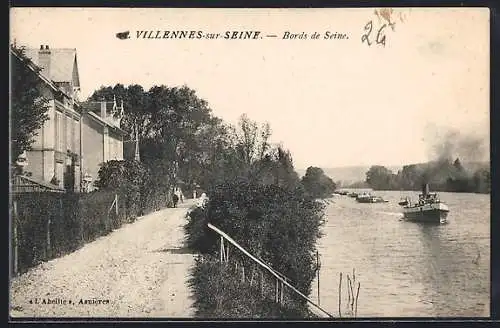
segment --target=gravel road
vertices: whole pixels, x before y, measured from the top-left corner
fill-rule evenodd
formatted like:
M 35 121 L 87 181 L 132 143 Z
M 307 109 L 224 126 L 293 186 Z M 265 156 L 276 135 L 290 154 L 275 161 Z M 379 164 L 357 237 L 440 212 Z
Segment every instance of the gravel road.
M 132 224 L 128 224 L 66 256 L 46 262 L 11 280 L 10 299 L 10 313 L 12 317 L 181 317 L 194 317 L 190 290 L 187 284 L 190 269 L 194 262 L 194 256 L 183 248 L 185 235 L 183 230 L 187 208 L 193 203 L 188 201 L 178 207 L 165 209 L 140 218 Z

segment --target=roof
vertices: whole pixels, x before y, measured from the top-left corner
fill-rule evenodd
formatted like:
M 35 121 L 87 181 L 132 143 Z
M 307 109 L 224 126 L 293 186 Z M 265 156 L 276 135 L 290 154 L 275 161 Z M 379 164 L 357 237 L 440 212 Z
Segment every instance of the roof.
M 63 192 L 66 190 L 60 187 L 44 181 L 42 180 L 36 179 L 32 177 L 24 176 L 16 176 L 14 180 L 13 186 L 13 192 L 39 192 L 43 191 L 56 192 Z
M 33 71 L 35 73 L 48 85 L 55 91 L 61 92 L 66 95 L 66 93 L 53 82 L 39 72 L 37 72 L 37 67 L 34 63 L 26 61 L 22 58 L 11 48 L 10 50 L 11 54 L 18 58 L 20 61 L 27 65 L 27 67 Z
M 127 134 L 125 131 L 120 128 L 101 118 L 100 116 L 93 112 L 87 112 L 86 114 L 102 125 L 105 126 L 107 126 L 113 129 L 117 132 L 123 135 Z
M 88 112 L 89 111 L 95 112 L 99 112 L 100 114 L 101 106 L 101 102 L 97 101 L 86 101 L 80 103 L 83 109 L 84 109 Z M 112 101 L 106 101 L 106 105 L 108 110 L 111 108 L 112 110 L 114 102 Z
M 74 87 L 80 87 L 77 59 L 76 48 L 56 48 L 52 49 L 48 49 L 50 52 L 50 69 L 48 77 L 46 71 L 42 71 L 42 74 L 47 78 L 55 82 L 72 82 Z M 26 48 L 25 51 L 25 55 L 32 60 L 35 65 L 40 66 L 39 55 L 40 49 Z

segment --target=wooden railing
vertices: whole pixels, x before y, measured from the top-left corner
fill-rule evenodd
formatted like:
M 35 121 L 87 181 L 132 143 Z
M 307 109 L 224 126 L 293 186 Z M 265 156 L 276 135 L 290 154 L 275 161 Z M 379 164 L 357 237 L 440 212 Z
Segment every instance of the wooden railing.
M 208 222 L 208 227 L 215 232 L 220 236 L 221 244 L 220 253 L 221 261 L 227 260 L 228 253 L 224 245 L 224 240 L 226 240 L 254 262 L 267 271 L 276 278 L 276 289 L 278 292 L 278 284 L 280 283 L 282 287 L 281 290 L 283 290 L 283 285 L 287 286 L 291 290 L 298 295 L 307 301 L 314 308 L 320 311 L 321 314 L 333 319 L 333 315 L 332 315 L 311 300 L 288 282 L 288 279 L 282 274 L 278 272 L 265 263 L 261 260 L 251 254 L 224 232 Z M 278 301 L 283 298 L 283 294 L 281 292 L 281 298 L 276 292 L 276 300 Z

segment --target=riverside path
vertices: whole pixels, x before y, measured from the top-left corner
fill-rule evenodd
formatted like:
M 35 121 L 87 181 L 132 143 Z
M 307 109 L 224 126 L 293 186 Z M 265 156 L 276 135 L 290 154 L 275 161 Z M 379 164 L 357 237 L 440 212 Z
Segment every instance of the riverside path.
M 12 279 L 10 283 L 10 314 L 13 318 L 22 317 L 161 317 L 182 317 L 186 318 L 194 316 L 190 290 L 187 284 L 190 274 L 189 270 L 194 263 L 194 255 L 184 249 L 184 232 L 183 227 L 186 222 L 185 215 L 192 202 L 188 200 L 176 208 L 163 209 L 140 218 L 133 223 L 125 225 L 111 233 L 85 245 L 71 254 L 43 263 L 24 274 Z M 53 304 L 43 304 L 49 302 Z

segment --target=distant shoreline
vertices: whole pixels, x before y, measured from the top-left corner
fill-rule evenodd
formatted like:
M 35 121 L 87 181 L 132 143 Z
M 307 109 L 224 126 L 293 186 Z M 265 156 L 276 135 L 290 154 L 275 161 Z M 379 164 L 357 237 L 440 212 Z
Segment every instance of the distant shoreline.
M 337 189 L 340 190 L 370 190 L 375 192 L 376 191 L 385 191 L 402 192 L 406 192 L 410 191 L 415 192 L 421 192 L 421 190 L 413 189 L 397 189 L 399 190 L 391 189 L 374 189 L 370 187 L 349 187 L 345 186 L 347 187 L 341 187 Z M 447 190 L 431 189 L 431 193 L 437 192 L 444 193 L 442 192 L 450 193 L 471 194 L 478 194 L 489 195 L 492 193 L 490 192 L 481 192 L 459 191 L 451 191 Z

